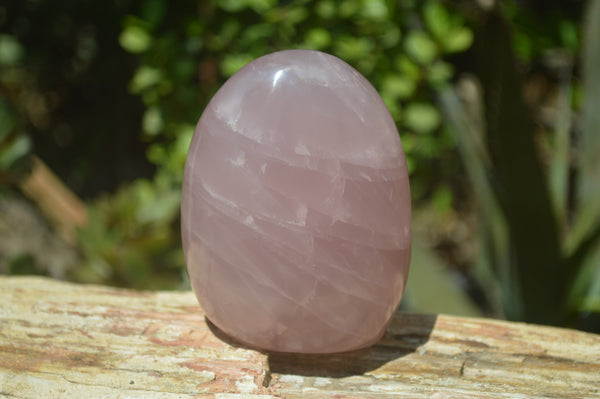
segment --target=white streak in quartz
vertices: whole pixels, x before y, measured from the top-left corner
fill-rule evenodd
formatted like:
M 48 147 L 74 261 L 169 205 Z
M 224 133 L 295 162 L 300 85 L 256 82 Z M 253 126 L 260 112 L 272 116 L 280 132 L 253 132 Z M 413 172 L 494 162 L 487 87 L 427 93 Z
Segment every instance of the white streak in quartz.
M 390 178 L 396 179 L 401 178 L 406 172 L 405 164 L 398 163 L 397 159 L 391 162 L 389 166 L 382 168 L 355 164 L 351 162 L 328 157 L 322 157 L 318 156 L 313 153 L 310 157 L 297 154 L 295 151 L 287 152 L 279 148 L 270 148 L 267 146 L 259 144 L 235 133 L 230 129 L 221 128 L 216 129 L 214 124 L 217 119 L 212 115 L 204 113 L 203 118 L 213 126 L 211 130 L 207 132 L 206 136 L 216 137 L 229 143 L 234 143 L 247 151 L 274 162 L 283 163 L 329 174 L 335 173 L 340 174 L 346 178 L 353 179 L 360 178 L 358 171 L 369 175 L 373 181 L 386 180 Z M 343 168 L 339 167 L 343 164 Z
M 333 217 L 317 211 L 313 208 L 309 208 L 304 204 L 296 202 L 282 196 L 277 192 L 265 189 L 251 197 L 243 198 L 238 202 L 230 200 L 226 193 L 216 192 L 214 186 L 209 186 L 203 183 L 203 187 L 210 196 L 233 208 L 243 207 L 248 208 L 252 203 L 256 203 L 253 214 L 262 218 L 288 227 L 309 225 L 313 235 L 331 236 L 349 240 L 357 244 L 365 243 L 379 249 L 391 249 L 398 248 L 405 249 L 405 241 L 406 237 L 405 230 L 399 226 L 393 225 L 395 233 L 391 236 L 387 233 L 376 228 L 365 230 L 360 225 L 338 220 L 343 217 L 339 210 L 333 210 Z
M 402 197 L 392 198 L 396 196 L 408 196 L 407 192 L 394 194 L 393 190 L 386 193 L 380 193 L 382 186 L 365 180 L 350 180 L 335 176 L 324 175 L 318 171 L 308 171 L 304 168 L 291 168 L 273 161 L 262 171 L 263 165 L 248 157 L 240 181 L 232 185 L 230 190 L 223 191 L 227 186 L 219 182 L 224 180 L 234 183 L 237 170 L 223 166 L 223 171 L 229 171 L 226 176 L 222 175 L 215 181 L 210 168 L 218 165 L 221 158 L 234 158 L 238 151 L 229 143 L 222 141 L 224 137 L 208 136 L 213 148 L 221 151 L 210 151 L 203 158 L 206 167 L 197 169 L 201 175 L 196 178 L 206 182 L 214 180 L 212 186 L 221 185 L 221 193 L 210 190 L 212 195 L 217 195 L 223 198 L 231 198 L 230 192 L 244 193 L 242 197 L 233 201 L 239 205 L 259 202 L 257 211 L 267 217 L 276 217 L 272 210 L 280 208 L 286 201 L 295 211 L 296 219 L 287 219 L 291 224 L 305 225 L 306 213 L 304 209 L 307 206 L 322 214 L 329 214 L 333 216 L 332 224 L 337 220 L 348 224 L 365 223 L 365 219 L 355 221 L 352 202 L 370 204 L 373 209 L 372 217 L 378 216 L 366 225 L 376 233 L 385 233 L 390 231 L 380 229 L 384 226 L 394 229 L 396 235 L 402 233 L 401 215 L 390 211 L 394 209 L 401 213 Z M 263 185 L 264 189 L 249 196 L 252 189 Z M 398 218 L 399 224 L 388 224 L 389 219 Z M 389 198 L 393 200 L 391 209 L 385 205 Z M 245 153 L 252 153 L 247 148 Z M 298 187 L 306 188 L 299 191 Z M 348 208 L 343 208 L 346 203 Z
M 231 161 L 233 165 L 239 167 L 243 167 L 245 164 L 245 156 L 243 152 L 240 152 L 237 157 Z
M 378 256 L 379 252 L 374 252 L 367 259 L 372 259 L 370 267 L 363 263 L 363 272 L 359 274 L 360 269 L 344 268 L 339 266 L 363 262 L 355 255 L 366 250 L 349 245 L 345 250 L 342 245 L 336 258 L 330 257 L 337 252 L 332 252 L 331 248 L 335 248 L 325 242 L 321 243 L 311 251 L 299 252 L 297 247 L 290 246 L 279 240 L 273 240 L 259 247 L 253 248 L 248 246 L 247 241 L 237 241 L 237 236 L 232 236 L 228 242 L 219 242 L 207 241 L 199 236 L 198 238 L 208 247 L 212 248 L 216 251 L 224 253 L 224 258 L 229 262 L 250 271 L 256 266 L 242 255 L 248 251 L 256 253 L 258 251 L 265 252 L 265 260 L 281 258 L 280 264 L 288 264 L 293 269 L 301 265 L 314 264 L 312 258 L 319 258 L 319 269 L 321 273 L 337 275 L 337 279 L 331 280 L 336 288 L 347 291 L 358 297 L 380 305 L 385 302 L 376 299 L 382 293 L 381 289 L 390 282 L 388 278 L 379 282 L 374 281 L 382 274 L 372 272 L 382 272 L 376 266 L 386 266 L 391 270 L 397 266 Z M 230 222 L 238 219 L 227 215 L 227 219 L 220 218 L 218 223 L 214 222 L 213 233 L 223 231 Z M 299 270 L 314 275 L 315 269 L 301 266 Z M 266 233 L 263 229 L 259 229 L 255 223 L 252 228 L 262 234 Z M 219 251 L 223 244 L 234 250 L 224 248 Z M 300 292 L 298 300 L 302 300 L 304 294 Z M 213 214 L 212 219 L 216 221 L 217 214 Z M 256 271 L 258 275 L 262 275 L 260 269 Z M 210 221 L 206 220 L 204 224 L 209 225 Z M 366 296 L 362 296 L 368 292 L 371 292 Z M 271 237 L 277 238 L 278 234 Z M 353 254 L 349 257 L 346 253 Z M 306 255 L 312 253 L 312 257 Z
M 367 244 L 379 249 L 404 249 L 405 246 L 390 240 L 394 237 L 401 241 L 407 236 L 404 229 L 395 233 L 393 236 L 389 236 L 382 232 L 378 232 L 373 230 L 362 230 L 360 226 L 338 221 L 333 218 L 309 208 L 301 204 L 295 205 L 291 205 L 286 209 L 296 209 L 293 218 L 283 216 L 290 214 L 285 211 L 286 207 L 280 208 L 266 209 L 260 212 L 253 210 L 253 215 L 288 228 L 295 226 L 301 226 L 308 223 L 310 230 L 310 234 L 318 236 L 332 236 L 342 239 L 346 239 L 356 244 Z M 206 186 L 208 194 L 220 202 L 228 205 L 229 207 L 237 209 L 241 206 L 247 207 L 249 203 L 240 204 L 227 199 L 221 194 L 214 192 L 212 187 Z M 282 218 L 274 217 L 283 213 L 283 214 Z M 278 201 L 275 205 L 282 205 Z M 270 193 L 265 190 L 265 194 Z
M 289 259 L 286 263 L 284 255 L 283 260 L 282 267 L 291 267 L 291 274 L 307 281 L 324 281 L 340 293 L 342 299 L 345 295 L 360 301 L 369 302 L 373 306 L 377 308 L 385 308 L 386 302 L 381 300 L 381 290 L 384 286 L 383 283 L 377 284 L 363 276 L 356 276 L 350 270 L 332 267 L 327 263 L 314 264 L 298 268 Z M 220 258 L 231 264 L 235 264 L 244 270 L 251 273 L 262 281 L 268 282 L 272 282 L 271 276 L 277 276 L 281 277 L 281 270 L 271 274 L 266 274 L 255 265 L 246 261 L 241 258 L 242 254 L 232 253 L 228 251 Z M 309 291 L 292 289 L 286 291 L 286 298 L 290 298 L 302 304 L 307 304 L 314 296 L 314 290 L 310 289 Z M 207 247 L 213 247 L 215 244 L 202 237 L 196 237 Z M 273 256 L 278 259 L 281 254 L 267 252 L 264 257 Z M 326 279 L 327 274 L 338 276 L 336 279 Z M 277 292 L 282 289 L 276 284 L 272 286 Z M 242 249 L 236 251 L 242 251 L 248 249 L 242 245 Z
M 371 182 L 373 181 L 371 177 L 367 174 L 364 172 L 360 172 L 360 176 L 363 178 L 367 181 Z
M 290 66 L 278 55 L 266 57 L 260 68 L 253 62 L 229 80 L 210 103 L 198 124 L 185 172 L 182 220 L 186 261 L 192 284 L 211 321 L 236 338 L 261 347 L 277 350 L 315 352 L 348 350 L 371 344 L 380 336 L 401 296 L 407 271 L 410 243 L 410 200 L 406 170 L 400 142 L 392 120 L 378 95 L 362 76 L 333 57 L 313 52 L 284 52 L 296 60 Z M 244 79 L 246 73 L 252 73 L 253 79 Z
M 212 197 L 222 203 L 232 208 L 238 208 L 238 205 L 233 201 L 225 197 L 220 195 L 215 189 L 204 183 L 202 183 L 202 188 Z
M 271 238 L 269 245 L 278 245 L 281 249 L 285 248 L 284 252 L 279 251 L 288 259 L 297 258 L 297 263 L 306 263 L 309 259 L 306 254 L 310 254 L 319 258 L 321 263 L 338 271 L 343 271 L 365 282 L 374 282 L 378 274 L 369 273 L 374 270 L 380 272 L 383 270 L 376 270 L 375 265 L 385 265 L 392 269 L 397 266 L 381 257 L 382 252 L 371 250 L 367 247 L 350 243 L 344 244 L 342 240 L 336 247 L 326 243 L 332 239 L 319 239 L 319 246 L 315 247 L 313 236 L 301 231 L 294 232 L 280 228 L 273 230 L 276 225 L 263 220 L 253 218 L 254 223 L 250 227 L 260 235 Z M 223 215 L 234 221 L 239 219 L 246 220 L 251 217 L 238 208 L 222 208 L 217 205 L 212 205 L 210 209 Z M 368 268 L 366 264 L 363 265 L 364 276 L 357 272 L 361 269 L 343 268 L 339 265 L 347 265 L 360 261 L 359 253 L 365 254 L 369 254 L 366 258 L 372 260 Z M 338 251 L 331 251 L 337 247 L 341 249 L 336 257 L 332 257 Z M 387 280 L 382 280 L 377 286 L 383 286 Z M 290 234 L 295 234 L 297 237 L 290 241 Z M 351 257 L 343 254 L 355 252 Z M 227 246 L 232 244 L 228 241 Z M 376 258 L 378 262 L 373 262 Z M 331 249 L 326 250 L 327 246 Z M 220 229 L 221 225 L 216 227 Z
M 205 250 L 213 259 L 218 260 L 218 263 L 224 266 L 228 266 L 244 276 L 244 281 L 251 280 L 263 287 L 263 289 L 269 290 L 273 293 L 307 311 L 319 319 L 326 325 L 335 329 L 344 328 L 345 319 L 334 319 L 334 323 L 324 318 L 309 308 L 310 298 L 314 298 L 314 289 L 307 292 L 302 293 L 298 296 L 293 293 L 287 292 L 268 275 L 263 273 L 255 267 L 248 268 L 244 267 L 234 266 L 232 262 L 222 255 L 218 255 L 213 251 Z M 311 285 L 315 287 L 315 281 L 321 281 L 317 284 L 329 283 L 330 282 L 313 277 Z M 263 304 L 263 307 L 267 312 L 269 309 L 264 301 L 257 300 L 257 304 Z M 340 294 L 347 294 L 349 293 L 340 292 Z M 274 321 L 278 317 L 273 317 Z M 280 316 L 282 315 L 271 315 L 273 316 Z M 205 243 L 206 247 L 210 246 Z M 345 297 L 343 295 L 339 298 Z
M 311 156 L 310 152 L 307 147 L 303 144 L 297 144 L 294 149 L 294 152 L 299 155 Z
M 296 219 L 298 221 L 292 224 L 296 224 L 300 226 L 305 226 L 307 217 L 308 209 L 305 204 L 302 204 L 296 208 Z
M 286 308 L 285 313 L 274 313 L 274 309 L 268 305 L 278 303 L 278 301 L 264 301 L 263 298 L 257 296 L 257 291 L 247 282 L 250 280 L 262 287 L 261 294 L 270 293 L 279 296 L 279 301 L 284 300 L 289 301 L 291 305 L 298 309 L 301 309 L 311 315 L 323 325 L 334 330 L 339 331 L 354 337 L 361 337 L 360 332 L 348 330 L 348 320 L 342 315 L 331 318 L 326 318 L 317 311 L 309 306 L 304 300 L 291 297 L 277 284 L 267 276 L 262 275 L 255 273 L 256 270 L 251 271 L 245 268 L 237 268 L 225 259 L 221 258 L 212 252 L 211 256 L 218 261 L 223 266 L 227 266 L 238 271 L 240 277 L 245 276 L 241 279 L 248 289 L 247 293 L 255 298 L 255 303 L 265 311 L 273 320 L 290 315 Z M 329 281 L 322 280 L 318 284 L 327 283 Z M 314 326 L 307 326 L 309 332 Z M 347 291 L 340 294 L 351 295 Z M 314 296 L 314 291 L 307 294 Z

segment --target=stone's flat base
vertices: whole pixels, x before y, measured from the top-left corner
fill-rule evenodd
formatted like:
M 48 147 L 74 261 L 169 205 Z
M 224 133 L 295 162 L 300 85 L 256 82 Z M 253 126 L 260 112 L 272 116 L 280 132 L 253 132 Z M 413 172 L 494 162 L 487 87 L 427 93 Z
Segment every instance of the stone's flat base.
M 0 397 L 38 398 L 67 398 L 86 397 L 258 399 L 277 398 L 438 398 L 600 398 L 600 336 L 571 330 L 487 319 L 403 314 L 396 315 L 383 338 L 374 347 L 352 352 L 329 355 L 310 355 L 258 352 L 227 340 L 209 324 L 191 292 L 141 292 L 97 286 L 83 286 L 34 277 L 0 277 Z

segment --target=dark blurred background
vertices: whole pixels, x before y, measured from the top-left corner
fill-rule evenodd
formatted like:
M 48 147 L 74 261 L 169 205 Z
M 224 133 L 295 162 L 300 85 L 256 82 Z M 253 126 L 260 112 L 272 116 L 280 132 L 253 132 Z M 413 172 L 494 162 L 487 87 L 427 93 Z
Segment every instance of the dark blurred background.
M 290 48 L 310 48 L 335 54 L 359 70 L 379 91 L 395 119 L 407 157 L 414 208 L 414 244 L 410 278 L 402 307 L 411 311 L 497 317 L 600 331 L 600 1 L 388 0 L 195 0 L 4 0 L 0 5 L 0 274 L 40 274 L 68 280 L 149 289 L 188 289 L 179 230 L 180 187 L 187 150 L 195 125 L 205 105 L 224 81 L 248 62 L 267 53 Z

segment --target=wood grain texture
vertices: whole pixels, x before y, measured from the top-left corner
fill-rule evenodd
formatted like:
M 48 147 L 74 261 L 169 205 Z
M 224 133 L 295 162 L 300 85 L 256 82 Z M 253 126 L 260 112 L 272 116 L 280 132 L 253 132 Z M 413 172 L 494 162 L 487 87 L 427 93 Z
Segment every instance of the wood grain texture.
M 13 398 L 218 398 L 222 399 L 297 398 L 539 398 L 600 398 L 600 336 L 571 330 L 485 319 L 398 314 L 388 329 L 387 335 L 374 348 L 334 355 L 301 355 L 264 353 L 241 347 L 229 339 L 207 321 L 192 292 L 141 292 L 104 287 L 75 285 L 36 277 L 0 277 L 0 397 Z

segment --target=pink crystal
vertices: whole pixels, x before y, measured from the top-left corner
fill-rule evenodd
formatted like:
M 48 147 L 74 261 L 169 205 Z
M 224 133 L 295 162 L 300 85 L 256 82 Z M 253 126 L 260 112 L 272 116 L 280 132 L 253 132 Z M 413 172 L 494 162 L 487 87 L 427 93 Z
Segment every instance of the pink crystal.
M 228 80 L 212 99 L 199 120 L 190 148 L 185 169 L 182 203 L 182 229 L 185 257 L 191 284 L 210 321 L 230 336 L 250 346 L 273 351 L 312 353 L 340 352 L 370 346 L 381 338 L 401 298 L 408 272 L 411 237 L 411 219 L 409 185 L 404 154 L 395 124 L 380 96 L 367 80 L 349 65 L 334 56 L 310 50 L 289 50 L 271 54 L 253 61 Z

